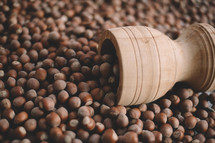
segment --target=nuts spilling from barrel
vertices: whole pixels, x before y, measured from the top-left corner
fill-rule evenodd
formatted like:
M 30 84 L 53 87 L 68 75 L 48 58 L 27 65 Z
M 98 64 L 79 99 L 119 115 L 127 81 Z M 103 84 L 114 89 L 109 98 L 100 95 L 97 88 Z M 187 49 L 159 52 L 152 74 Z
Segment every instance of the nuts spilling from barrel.
M 109 143 L 133 143 L 144 142 L 148 143 L 163 142 L 204 142 L 211 143 L 215 142 L 215 93 L 204 93 L 198 94 L 186 86 L 177 86 L 167 93 L 163 98 L 151 103 L 128 107 L 116 105 L 116 96 L 120 78 L 120 68 L 115 54 L 106 53 L 99 55 L 97 51 L 99 37 L 103 30 L 119 26 L 136 25 L 145 25 L 153 27 L 176 39 L 182 28 L 194 22 L 206 22 L 214 26 L 214 1 L 182 1 L 174 0 L 170 5 L 168 0 L 160 2 L 120 0 L 104 1 L 100 0 L 88 1 L 47 0 L 43 1 L 39 0 L 35 1 L 1 0 L 0 5 L 0 143 L 34 143 L 39 142 L 48 143 L 79 143 L 83 142 L 96 143 L 100 142 Z

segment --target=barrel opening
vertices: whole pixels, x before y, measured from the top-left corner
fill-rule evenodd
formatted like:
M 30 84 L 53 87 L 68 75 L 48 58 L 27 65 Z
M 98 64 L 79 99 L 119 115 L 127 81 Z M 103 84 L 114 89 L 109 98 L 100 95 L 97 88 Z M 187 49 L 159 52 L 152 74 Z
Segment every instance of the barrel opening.
M 101 47 L 100 54 L 103 55 L 108 54 L 113 56 L 113 60 L 114 62 L 112 63 L 113 69 L 114 71 L 114 66 L 118 65 L 117 66 L 118 72 L 118 76 L 114 76 L 116 77 L 115 80 L 116 82 L 114 84 L 110 84 L 110 85 L 114 90 L 114 91 L 116 94 L 116 103 L 118 104 L 119 99 L 121 98 L 122 82 L 122 69 L 121 65 L 122 66 L 120 57 L 118 57 L 119 55 L 119 51 L 117 51 L 117 47 L 115 47 L 115 45 L 110 39 L 106 39 L 101 43 Z
M 101 55 L 108 54 L 112 55 L 116 55 L 116 52 L 114 44 L 110 41 L 112 40 L 106 39 L 105 39 L 102 44 L 101 51 Z

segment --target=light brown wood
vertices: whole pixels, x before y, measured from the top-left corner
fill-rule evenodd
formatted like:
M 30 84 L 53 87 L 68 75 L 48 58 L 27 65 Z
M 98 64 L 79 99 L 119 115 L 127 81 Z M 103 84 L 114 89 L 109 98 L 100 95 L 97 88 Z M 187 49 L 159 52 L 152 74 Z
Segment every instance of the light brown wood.
M 98 48 L 100 54 L 105 54 L 113 46 L 115 48 L 119 63 L 120 73 L 120 77 L 119 86 L 117 92 L 117 102 L 121 105 L 134 105 L 142 103 L 149 103 L 161 97 L 169 90 L 173 87 L 176 82 L 187 82 L 191 87 L 197 91 L 205 91 L 215 89 L 215 29 L 211 26 L 204 23 L 192 25 L 186 29 L 184 31 L 177 40 L 172 40 L 157 30 L 143 26 L 132 26 L 115 28 L 107 30 L 104 32 L 100 40 L 99 49 Z

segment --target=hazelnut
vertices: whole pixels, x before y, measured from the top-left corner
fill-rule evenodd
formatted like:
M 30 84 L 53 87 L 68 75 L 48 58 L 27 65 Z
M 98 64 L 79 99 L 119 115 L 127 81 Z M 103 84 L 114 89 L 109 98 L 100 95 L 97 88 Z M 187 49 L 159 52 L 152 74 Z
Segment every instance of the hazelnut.
M 139 109 L 138 108 L 134 108 L 130 110 L 129 111 L 129 117 L 133 118 L 134 119 L 139 119 L 141 115 L 141 113 Z
M 89 85 L 85 82 L 80 82 L 78 85 L 78 89 L 82 92 L 88 92 L 90 89 Z
M 122 141 L 125 143 L 132 143 L 130 142 L 134 143 L 138 143 L 138 137 L 137 133 L 133 132 L 126 132 L 123 136 Z
M 15 97 L 20 96 L 24 94 L 24 89 L 20 86 L 17 86 L 13 87 L 10 91 L 11 95 Z M 1 95 L 0 94 L 0 96 L 1 96 Z
M 0 132 L 2 133 L 6 132 L 9 128 L 9 124 L 8 120 L 4 119 L 0 119 Z
M 81 129 L 80 128 L 77 132 L 77 137 L 83 141 L 86 142 L 88 140 L 89 136 L 90 135 L 88 131 Z
M 13 102 L 13 106 L 16 107 L 20 108 L 21 107 L 25 104 L 26 100 L 23 96 L 19 96 L 19 97 L 14 98 Z
M 9 98 L 9 91 L 7 89 L 4 89 L 0 90 L 0 98 Z
M 125 114 L 121 113 L 120 113 L 117 118 L 116 121 L 116 122 L 118 126 L 124 128 L 122 127 L 127 127 L 129 123 L 129 119 L 128 118 Z
M 30 78 L 27 82 L 27 87 L 30 89 L 38 90 L 40 86 L 40 84 L 38 80 L 34 78 Z
M 185 122 L 184 122 L 186 127 L 189 129 L 192 129 L 196 126 L 197 122 L 197 118 L 194 116 L 189 116 L 185 118 Z
M 23 126 L 17 126 L 19 127 L 15 128 L 14 134 L 15 134 L 17 138 L 24 138 L 26 136 L 27 132 Z
M 168 119 L 168 123 L 174 128 L 178 128 L 180 123 L 179 124 L 179 120 L 175 117 L 171 117 L 169 118 Z
M 78 129 L 79 121 L 77 119 L 73 119 L 69 121 L 68 126 L 69 129 L 73 130 L 73 131 Z
M 3 99 L 2 99 L 0 103 L 0 107 L 3 109 L 7 109 L 11 108 L 11 103 L 9 99 L 5 98 Z
M 74 96 L 70 98 L 69 97 L 68 104 L 71 109 L 76 109 L 80 107 L 81 105 L 81 99 L 78 97 Z
M 137 124 L 132 124 L 134 125 L 130 125 L 128 128 L 128 131 L 131 131 L 137 133 L 138 135 L 141 134 L 142 130 Z
M 45 141 L 49 139 L 48 136 L 48 134 L 44 131 L 40 131 L 36 133 L 36 136 L 37 140 L 41 141 Z
M 91 117 L 85 116 L 82 121 L 82 123 L 85 128 L 90 131 L 94 129 L 95 127 L 95 122 Z
M 181 99 L 186 99 L 190 97 L 191 96 L 193 95 L 191 94 L 190 90 L 183 88 L 179 91 L 179 93 L 178 94 Z
M 66 87 L 66 82 L 63 80 L 57 80 L 53 83 L 53 87 L 56 91 L 60 91 L 65 89 Z
M 23 111 L 23 112 L 18 113 L 15 117 L 14 120 L 14 124 L 18 124 L 22 123 L 26 120 L 28 119 L 28 114 L 27 113 Z
M 171 104 L 175 105 L 178 105 L 180 102 L 180 98 L 176 95 L 172 95 L 170 96 Z
M 151 143 L 155 142 L 155 138 L 154 134 L 150 131 L 146 130 L 142 130 L 142 135 L 141 133 L 143 140 L 147 143 Z
M 101 122 L 96 122 L 95 125 L 95 131 L 98 133 L 102 133 L 103 132 L 105 128 L 104 124 L 100 123 Z
M 153 120 L 155 115 L 154 114 L 152 111 L 146 110 L 148 111 L 144 111 L 142 114 L 142 119 L 145 120 L 150 119 L 148 120 Z
M 98 88 L 93 88 L 95 89 L 91 90 L 91 92 L 90 92 L 94 100 L 98 101 L 102 99 L 104 95 L 104 91 L 102 89 Z
M 166 114 L 168 118 L 172 116 L 173 114 L 172 110 L 169 108 L 164 108 L 161 112 L 165 113 Z
M 109 93 L 105 94 L 104 99 L 103 98 L 104 103 L 111 107 L 112 106 L 116 105 L 115 104 L 115 94 L 112 92 L 107 92 Z
M 74 95 L 77 93 L 78 89 L 76 85 L 77 84 L 71 83 L 73 82 L 69 82 L 68 81 L 66 90 L 69 94 Z
M 56 112 L 59 116 L 60 117 L 62 122 L 67 120 L 69 115 L 68 116 L 68 112 L 66 108 L 62 107 L 61 107 L 57 109 Z
M 163 108 L 169 108 L 171 105 L 171 100 L 167 99 L 162 99 L 159 101 L 159 105 Z
M 81 98 L 82 103 L 84 103 L 86 105 L 90 105 L 94 102 L 93 101 L 91 94 L 87 92 L 81 92 L 79 95 L 80 100 Z
M 155 115 L 155 120 L 158 124 L 159 123 L 163 124 L 167 122 L 167 115 L 164 113 L 159 113 Z
M 31 100 L 36 98 L 37 96 L 37 94 L 35 90 L 33 89 L 28 90 L 25 94 L 25 96 L 26 98 Z
M 161 109 L 160 108 L 157 104 L 153 103 L 149 105 L 149 110 L 153 111 L 156 115 L 157 114 L 160 113 Z
M 197 131 L 201 133 L 203 133 L 207 131 L 208 129 L 208 122 L 205 120 L 201 120 L 197 122 L 196 127 Z
M 102 136 L 101 139 L 103 143 L 116 143 L 118 139 L 118 137 L 114 130 L 110 128 L 110 129 L 105 130 L 105 131 Z
M 57 127 L 52 127 L 54 128 L 51 128 L 49 132 L 50 136 L 54 141 L 58 141 L 63 134 L 61 129 Z
M 2 112 L 2 116 L 8 120 L 13 120 L 15 116 L 15 113 L 13 109 L 9 108 L 10 109 L 4 109 L 3 114 Z
M 112 68 L 111 64 L 110 64 L 106 62 L 100 65 L 100 71 L 101 75 L 105 77 L 109 77 L 110 74 L 112 70 Z
M 180 107 L 183 112 L 190 112 L 192 110 L 193 104 L 191 100 L 187 99 L 186 99 L 180 103 Z
M 153 131 L 155 129 L 155 125 L 153 121 L 147 119 L 144 124 L 144 128 L 143 126 L 144 130 L 146 130 Z
M 39 107 L 34 107 L 31 111 L 31 116 L 37 118 L 41 117 L 42 115 L 43 117 L 44 112 L 42 110 L 41 111 Z
M 172 135 L 174 139 L 178 140 L 182 140 L 184 136 L 184 132 L 183 132 L 180 130 L 176 130 L 172 133 L 174 134 Z
M 42 99 L 39 101 L 39 106 L 41 109 L 45 109 L 47 111 L 53 111 L 55 107 L 55 104 L 53 100 L 49 97 L 46 97 Z
M 105 118 L 103 122 L 104 125 L 106 129 L 109 128 L 113 128 L 113 120 L 112 122 L 111 118 Z
M 56 127 L 60 125 L 61 121 L 61 119 L 57 113 L 53 112 L 49 113 L 46 117 L 46 122 L 52 127 Z
M 24 124 L 25 129 L 30 132 L 34 131 L 37 127 L 37 121 L 34 119 L 28 119 Z
M 173 131 L 173 129 L 171 125 L 167 123 L 166 124 L 162 124 L 160 128 L 160 131 L 164 137 L 170 137 L 172 135 Z
M 101 138 L 99 134 L 92 134 L 89 138 L 89 143 L 99 143 Z
M 36 70 L 35 77 L 37 79 L 40 81 L 44 81 L 46 79 L 47 75 L 47 71 L 45 69 L 41 68 L 40 68 Z
M 91 116 L 89 117 L 93 116 L 94 113 L 93 108 L 92 110 L 90 106 L 81 106 L 78 110 L 78 116 L 82 118 L 86 116 Z
M 153 131 L 152 133 L 154 134 L 155 138 L 155 142 L 157 143 L 161 143 L 162 141 L 162 137 L 163 137 L 161 133 L 158 131 Z

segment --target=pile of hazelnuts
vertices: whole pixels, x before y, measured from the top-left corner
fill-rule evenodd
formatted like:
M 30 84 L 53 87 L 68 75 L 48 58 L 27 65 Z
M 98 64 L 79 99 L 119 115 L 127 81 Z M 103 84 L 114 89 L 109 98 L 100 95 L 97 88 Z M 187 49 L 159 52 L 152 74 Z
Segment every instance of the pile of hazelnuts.
M 170 8 L 167 1 L 159 2 L 124 0 L 114 0 L 105 2 L 101 0 L 90 1 L 46 0 L 26 1 L 28 0 L 2 0 L 0 3 L 0 143 L 79 143 L 85 142 L 94 143 L 157 143 L 161 142 L 168 143 L 180 143 L 184 142 L 201 143 L 215 143 L 215 93 L 196 93 L 188 86 L 181 84 L 177 85 L 162 98 L 152 103 L 126 107 L 116 104 L 116 95 L 120 77 L 119 72 L 120 70 L 115 52 L 99 55 L 97 49 L 99 36 L 103 30 L 113 27 L 131 25 L 146 25 L 154 27 L 168 34 L 173 37 L 177 37 L 181 28 L 195 21 L 199 22 L 213 19 L 213 7 L 210 7 L 207 13 L 205 8 L 210 4 L 205 0 L 199 9 L 195 8 L 200 4 L 194 1 L 189 2 L 191 6 L 185 8 L 187 0 L 183 1 L 174 0 Z M 143 13 L 144 7 L 149 11 Z M 166 14 L 166 11 L 173 11 L 174 12 Z M 212 1 L 210 5 L 215 5 Z M 201 14 L 202 18 L 197 14 Z M 194 17 L 190 17 L 193 13 Z

